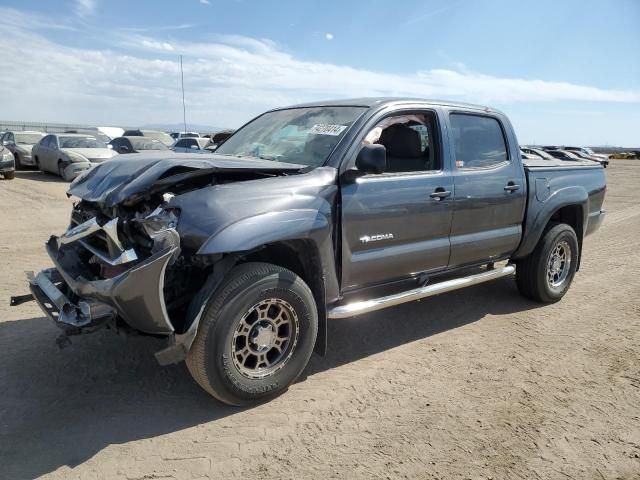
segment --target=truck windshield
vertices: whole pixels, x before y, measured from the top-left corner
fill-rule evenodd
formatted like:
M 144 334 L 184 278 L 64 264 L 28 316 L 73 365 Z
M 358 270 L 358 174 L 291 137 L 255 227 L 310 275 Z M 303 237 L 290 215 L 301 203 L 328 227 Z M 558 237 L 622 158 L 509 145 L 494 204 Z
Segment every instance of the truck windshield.
M 330 154 L 349 128 L 365 111 L 366 107 L 338 106 L 330 107 L 310 107 L 279 110 L 266 113 L 252 121 L 234 134 L 216 150 L 217 154 L 251 157 L 315 167 L 323 165 Z

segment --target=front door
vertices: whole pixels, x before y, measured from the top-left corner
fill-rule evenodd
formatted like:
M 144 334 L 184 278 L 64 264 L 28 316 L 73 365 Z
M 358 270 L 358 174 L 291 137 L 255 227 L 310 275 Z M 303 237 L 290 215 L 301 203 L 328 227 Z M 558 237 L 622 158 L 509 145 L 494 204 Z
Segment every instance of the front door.
M 54 149 L 57 144 L 56 139 L 54 135 L 49 135 L 43 140 L 38 152 L 40 167 L 41 171 L 53 172 L 52 165 L 53 165 Z
M 421 272 L 441 270 L 447 267 L 450 251 L 449 236 L 453 207 L 453 181 L 449 170 L 444 168 L 437 133 L 436 112 L 411 112 L 404 114 L 394 114 L 380 120 L 364 138 L 364 142 L 384 144 L 387 152 L 387 172 L 380 174 L 367 174 L 350 183 L 342 184 L 342 290 L 348 291 L 410 277 Z
M 451 232 L 451 251 L 450 268 L 504 258 L 516 249 L 521 239 L 526 187 L 523 169 L 518 157 L 516 138 L 508 139 L 500 116 L 453 112 L 449 116 L 451 142 L 455 156 L 454 184 L 455 194 Z

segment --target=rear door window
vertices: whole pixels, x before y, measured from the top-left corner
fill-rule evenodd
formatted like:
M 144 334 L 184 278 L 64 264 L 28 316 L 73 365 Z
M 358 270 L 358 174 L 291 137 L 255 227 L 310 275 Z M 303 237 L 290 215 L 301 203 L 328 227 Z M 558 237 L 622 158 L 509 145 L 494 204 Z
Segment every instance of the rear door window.
M 487 116 L 469 114 L 451 113 L 450 120 L 454 140 L 456 168 L 491 168 L 509 161 L 508 152 L 503 130 L 497 119 Z

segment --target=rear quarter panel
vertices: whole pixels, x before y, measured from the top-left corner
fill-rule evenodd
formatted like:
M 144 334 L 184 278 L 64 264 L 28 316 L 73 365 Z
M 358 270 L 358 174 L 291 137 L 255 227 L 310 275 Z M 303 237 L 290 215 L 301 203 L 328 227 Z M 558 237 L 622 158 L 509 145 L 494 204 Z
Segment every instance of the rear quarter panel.
M 581 164 L 572 166 L 534 166 L 525 168 L 528 186 L 527 211 L 525 217 L 523 238 L 518 250 L 513 254 L 514 259 L 525 257 L 532 252 L 553 214 L 561 208 L 572 205 L 580 205 L 582 214 L 582 230 L 575 233 L 581 238 L 591 232 L 590 225 L 593 226 L 600 218 L 606 190 L 606 180 L 604 169 L 599 165 L 585 165 Z

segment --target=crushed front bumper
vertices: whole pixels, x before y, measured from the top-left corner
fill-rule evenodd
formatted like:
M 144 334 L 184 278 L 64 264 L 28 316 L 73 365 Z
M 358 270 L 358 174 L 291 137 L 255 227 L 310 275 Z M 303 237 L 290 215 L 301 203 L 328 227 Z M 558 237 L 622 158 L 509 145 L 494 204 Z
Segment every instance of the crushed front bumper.
M 84 330 L 94 328 L 109 320 L 119 316 L 131 327 L 144 333 L 162 335 L 171 335 L 174 330 L 167 313 L 163 295 L 165 269 L 178 247 L 169 246 L 113 278 L 90 281 L 83 274 L 83 264 L 78 257 L 77 250 L 70 245 L 63 249 L 58 248 L 59 238 L 52 236 L 46 246 L 55 267 L 41 272 L 30 280 L 30 288 L 34 298 L 45 313 L 68 333 L 80 333 Z

